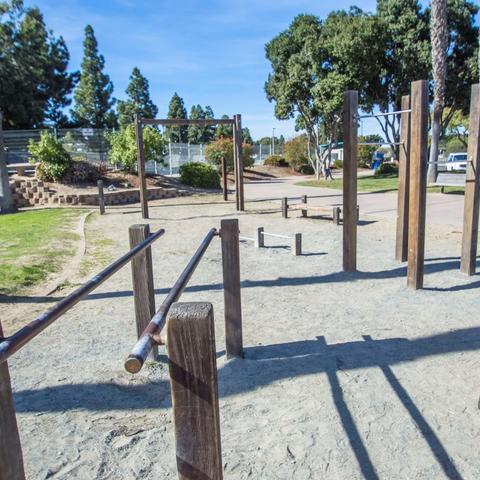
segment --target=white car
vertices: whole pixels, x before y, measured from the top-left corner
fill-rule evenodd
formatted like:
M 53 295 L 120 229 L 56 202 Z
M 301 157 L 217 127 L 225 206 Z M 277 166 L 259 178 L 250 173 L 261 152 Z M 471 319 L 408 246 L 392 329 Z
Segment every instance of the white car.
M 446 171 L 461 171 L 465 172 L 467 164 L 467 153 L 451 153 L 448 157 L 446 164 Z

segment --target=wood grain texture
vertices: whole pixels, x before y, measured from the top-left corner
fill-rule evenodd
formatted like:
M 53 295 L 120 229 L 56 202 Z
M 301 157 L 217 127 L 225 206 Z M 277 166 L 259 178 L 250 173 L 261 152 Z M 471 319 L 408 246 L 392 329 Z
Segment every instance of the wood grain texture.
M 295 233 L 292 238 L 291 251 L 291 252 L 294 256 L 298 256 L 302 255 L 302 234 L 300 233 Z
M 236 123 L 236 144 L 238 164 L 238 177 L 239 185 L 238 183 L 239 197 L 239 211 L 245 211 L 244 186 L 243 172 L 244 168 L 242 152 L 242 146 L 243 142 L 242 129 L 241 115 L 238 114 L 234 116 Z
M 144 145 L 143 142 L 143 127 L 142 118 L 137 114 L 135 114 L 134 121 L 136 133 L 137 153 L 137 168 L 140 185 L 140 198 L 142 214 L 142 218 L 147 219 L 149 218 L 148 204 L 147 189 L 147 185 L 145 171 Z
M 99 204 L 99 210 L 101 215 L 105 214 L 105 204 L 104 191 L 104 187 L 103 180 L 98 180 L 97 183 L 98 190 Z
M 399 150 L 399 174 L 397 204 L 396 236 L 395 259 L 402 262 L 407 261 L 408 255 L 408 224 L 409 202 L 409 185 L 410 163 L 409 155 L 410 143 L 410 113 L 406 112 L 401 115 L 400 143 Z M 406 110 L 410 109 L 410 95 L 402 96 L 401 106 L 401 110 Z
M 0 365 L 0 480 L 25 480 L 25 476 L 21 446 L 16 417 L 15 409 L 12 392 L 11 382 L 7 361 Z M 0 325 L 0 337 L 3 337 L 3 332 L 1 322 Z
M 140 338 L 144 330 L 147 326 L 155 313 L 155 305 L 152 254 L 150 246 L 133 258 L 131 262 L 132 280 L 134 299 L 137 334 L 137 338 Z M 150 228 L 148 224 L 141 224 L 137 225 L 132 225 L 129 229 L 129 234 L 130 248 L 132 248 L 146 239 L 150 236 Z M 158 346 L 154 346 L 150 355 L 152 359 L 158 358 Z
M 240 200 L 239 177 L 239 160 L 238 156 L 239 152 L 237 146 L 237 123 L 234 116 L 234 122 L 232 131 L 233 133 L 233 152 L 234 160 L 233 158 L 234 176 L 235 188 L 236 210 L 239 211 L 240 209 Z
M 227 358 L 238 357 L 243 358 L 242 310 L 241 305 L 240 267 L 239 244 L 239 225 L 237 219 L 225 219 L 221 221 L 221 228 L 220 232 L 221 240 L 224 291 L 225 313 L 225 324 L 226 352 Z
M 286 219 L 287 217 L 288 219 L 288 207 L 289 209 L 288 203 L 288 199 L 289 198 L 285 197 L 283 198 L 282 199 L 282 217 Z
M 176 303 L 171 306 L 167 321 L 167 342 L 174 422 L 178 476 L 179 480 L 219 480 L 223 479 L 217 377 L 215 337 L 213 307 L 208 303 Z
M 423 289 L 424 265 L 425 232 L 426 198 L 426 173 L 428 157 L 428 83 L 424 80 L 412 82 L 411 89 L 411 114 L 410 125 L 411 129 L 410 146 L 410 170 L 409 193 L 408 252 L 407 284 L 410 289 Z
M 466 182 L 465 187 L 464 210 L 463 230 L 461 260 L 461 271 L 469 275 L 473 275 L 476 270 L 476 264 L 478 233 L 479 209 L 479 191 L 480 145 L 480 84 L 472 85 L 471 94 L 467 156 Z
M 357 265 L 357 159 L 357 147 L 358 139 L 356 118 L 358 107 L 358 91 L 348 91 L 344 93 L 343 116 L 344 144 L 343 179 L 343 271 L 356 271 Z

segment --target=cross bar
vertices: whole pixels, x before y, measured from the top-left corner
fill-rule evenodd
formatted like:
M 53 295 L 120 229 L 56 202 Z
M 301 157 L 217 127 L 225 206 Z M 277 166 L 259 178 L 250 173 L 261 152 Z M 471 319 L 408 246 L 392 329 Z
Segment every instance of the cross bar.
M 398 115 L 404 113 L 410 113 L 412 109 L 407 109 L 405 110 L 401 110 L 397 111 L 387 112 L 375 114 L 360 115 L 356 115 L 357 120 L 358 119 L 371 118 L 386 116 L 394 115 Z
M 222 124 L 225 125 L 234 125 L 234 119 L 150 119 L 142 118 L 140 122 L 144 125 L 155 125 L 170 126 L 191 125 L 210 126 Z

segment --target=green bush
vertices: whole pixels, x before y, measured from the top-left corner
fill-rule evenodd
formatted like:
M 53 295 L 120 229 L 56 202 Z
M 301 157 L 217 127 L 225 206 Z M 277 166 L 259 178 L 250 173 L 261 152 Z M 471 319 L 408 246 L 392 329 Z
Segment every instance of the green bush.
M 284 153 L 285 159 L 292 169 L 299 172 L 303 165 L 309 165 L 307 143 L 308 143 L 306 135 L 299 135 L 286 142 L 284 146 Z
M 220 178 L 216 168 L 203 163 L 191 162 L 180 166 L 180 179 L 183 184 L 199 188 L 220 188 Z
M 136 133 L 133 123 L 115 132 L 107 133 L 104 135 L 110 144 L 110 150 L 108 155 L 108 159 L 111 164 L 118 164 L 122 165 L 124 169 L 130 172 L 135 172 L 137 160 Z M 163 159 L 165 152 L 166 143 L 160 132 L 154 127 L 147 126 L 143 130 L 143 137 L 144 155 L 145 161 L 155 161 L 163 164 Z
M 62 143 L 56 139 L 53 135 L 47 132 L 42 132 L 38 143 L 30 139 L 28 149 L 31 156 L 30 162 L 39 164 L 36 170 L 36 174 L 39 179 L 47 181 L 60 181 L 66 176 L 72 164 L 72 159 L 70 155 L 65 149 Z
M 233 161 L 234 157 L 233 152 L 233 140 L 230 138 L 223 138 L 223 137 L 206 145 L 205 150 L 206 161 L 215 166 L 220 170 L 222 157 L 226 160 L 227 172 L 233 172 Z M 252 145 L 243 142 L 242 149 L 242 159 L 244 168 L 248 168 L 254 166 L 254 159 L 252 155 Z
M 390 174 L 398 174 L 398 166 L 392 163 L 384 163 L 379 166 L 375 172 L 375 175 L 378 176 Z
M 298 168 L 299 173 L 306 175 L 311 175 L 315 173 L 314 169 L 311 164 L 303 164 L 305 165 L 300 165 L 299 170 Z
M 271 155 L 264 160 L 264 165 L 268 166 L 283 167 L 287 167 L 288 163 L 285 159 L 285 158 L 279 155 Z
M 343 168 L 343 161 L 338 159 L 336 160 L 334 160 L 333 165 L 334 168 L 341 169 Z

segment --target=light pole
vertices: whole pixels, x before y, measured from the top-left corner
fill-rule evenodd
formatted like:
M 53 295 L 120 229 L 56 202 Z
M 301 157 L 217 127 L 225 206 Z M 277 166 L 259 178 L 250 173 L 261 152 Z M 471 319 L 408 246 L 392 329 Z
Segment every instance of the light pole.
M 272 155 L 275 155 L 275 128 L 273 128 L 272 131 Z

